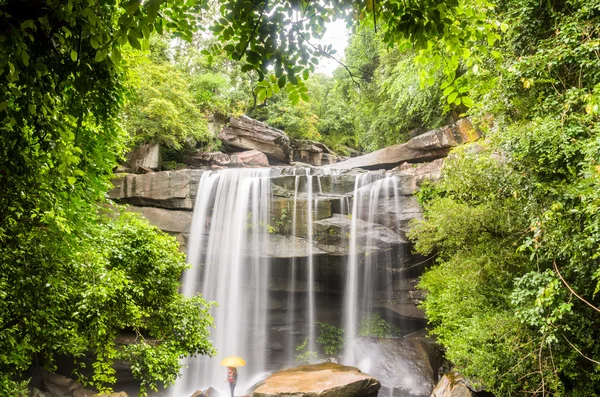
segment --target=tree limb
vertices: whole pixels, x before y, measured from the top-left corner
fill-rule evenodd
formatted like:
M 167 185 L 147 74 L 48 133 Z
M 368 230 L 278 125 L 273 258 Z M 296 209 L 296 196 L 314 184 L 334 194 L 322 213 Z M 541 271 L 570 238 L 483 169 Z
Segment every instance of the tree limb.
M 596 307 L 576 293 L 566 281 L 563 277 L 559 271 L 555 261 L 554 261 L 553 265 L 556 272 L 561 280 L 568 289 L 569 289 L 572 294 L 592 308 L 600 313 L 600 309 Z

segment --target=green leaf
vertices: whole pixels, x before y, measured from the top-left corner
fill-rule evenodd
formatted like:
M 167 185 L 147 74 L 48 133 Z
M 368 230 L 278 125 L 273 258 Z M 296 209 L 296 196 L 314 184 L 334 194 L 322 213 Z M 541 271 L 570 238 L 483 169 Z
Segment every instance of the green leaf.
M 76 178 L 72 176 L 71 176 L 67 178 L 69 185 L 74 185 L 76 182 Z
M 266 89 L 262 88 L 258 91 L 257 96 L 257 100 L 260 102 L 262 102 L 266 99 L 267 95 Z
M 100 49 L 102 50 L 98 50 L 95 56 L 95 62 L 100 62 L 104 60 L 107 56 L 108 54 L 108 50 L 106 49 Z
M 141 0 L 131 0 L 125 3 L 121 6 L 126 9 L 127 14 L 132 15 L 137 11 L 141 3 Z
M 473 106 L 474 103 L 473 102 L 472 98 L 468 97 L 469 96 L 466 96 L 462 97 L 462 102 L 465 106 L 469 107 L 469 108 Z
M 75 50 L 71 50 L 70 55 L 71 58 L 73 62 L 76 62 L 78 58 L 78 54 Z
M 455 87 L 451 85 L 449 86 L 443 91 L 443 95 L 446 96 L 447 96 L 455 90 Z
M 141 45 L 138 39 L 131 35 L 127 35 L 128 41 L 131 46 L 132 47 L 136 49 L 141 50 Z
M 27 51 L 23 50 L 21 52 L 21 59 L 23 63 L 26 67 L 29 66 L 29 56 Z
M 279 88 L 283 88 L 285 86 L 286 82 L 286 77 L 287 76 L 283 75 L 278 79 L 278 83 L 277 84 Z
M 118 47 L 114 47 L 111 51 L 109 55 L 111 60 L 114 64 L 118 64 L 121 62 L 122 56 L 121 58 L 121 53 Z
M 458 92 L 455 91 L 448 96 L 447 101 L 450 104 L 454 102 L 458 95 Z
M 309 70 L 305 69 L 303 72 L 303 78 L 304 80 L 308 80 L 309 76 Z
M 4 111 L 7 107 L 8 105 L 8 101 L 2 101 L 4 102 L 0 102 L 0 111 Z

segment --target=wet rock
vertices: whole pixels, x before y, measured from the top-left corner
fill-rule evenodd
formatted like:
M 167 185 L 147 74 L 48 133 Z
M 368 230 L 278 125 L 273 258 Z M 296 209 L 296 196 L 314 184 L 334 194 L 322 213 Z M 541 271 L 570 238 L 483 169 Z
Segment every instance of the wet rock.
M 323 170 L 320 168 L 320 174 L 312 176 L 312 188 L 313 192 L 317 193 L 321 192 L 329 194 L 351 194 L 354 190 L 356 175 L 363 172 L 358 171 L 346 172 L 339 175 L 330 175 L 322 174 Z M 292 196 L 295 190 L 296 182 L 298 178 L 298 192 L 307 192 L 307 179 L 303 169 L 297 175 L 291 175 L 283 174 L 278 177 L 272 178 L 272 185 L 280 187 L 290 192 Z
M 114 392 L 116 393 L 103 394 L 105 393 L 100 394 L 96 394 L 92 397 L 128 397 L 128 394 L 124 392 Z
M 289 369 L 277 372 L 268 377 L 253 393 L 253 397 L 282 397 L 286 396 L 295 397 L 359 397 L 376 396 L 381 386 L 378 380 L 354 368 L 332 363 L 324 363 Z
M 183 162 L 188 165 L 197 166 L 209 166 L 214 165 L 221 166 L 225 166 L 231 163 L 231 159 L 229 155 L 221 152 L 204 152 L 198 151 L 196 152 L 187 154 L 182 157 Z
M 165 171 L 147 174 L 129 174 L 113 179 L 112 182 L 114 187 L 110 190 L 108 194 L 111 199 L 123 204 L 129 204 L 139 206 L 150 206 L 171 209 L 181 209 L 192 210 L 202 170 L 187 170 L 169 171 Z
M 269 167 L 269 162 L 267 156 L 262 152 L 258 150 L 249 150 L 244 152 L 235 153 L 231 155 L 231 163 L 236 166 L 243 167 Z
M 308 231 L 308 222 L 309 218 L 308 201 L 305 195 L 301 195 L 296 201 L 296 227 L 294 232 L 292 229 L 293 223 L 294 201 L 294 197 L 286 198 L 274 198 L 271 202 L 271 214 L 270 225 L 278 230 L 278 232 L 283 232 L 286 234 L 294 234 L 299 237 L 307 237 Z M 313 199 L 311 205 L 313 221 L 325 219 L 332 216 L 332 199 L 322 198 L 317 202 Z
M 260 247 L 255 247 L 251 245 L 247 245 L 248 255 L 253 256 L 272 258 L 296 258 L 307 257 L 311 251 L 308 241 L 307 239 L 277 234 L 269 234 L 269 244 L 261 244 Z M 325 253 L 316 247 L 312 247 L 312 253 L 315 255 Z
M 292 151 L 289 137 L 282 131 L 244 115 L 239 117 L 230 119 L 229 124 L 222 129 L 218 137 L 226 146 L 240 149 L 255 150 L 261 151 L 271 159 L 277 162 L 289 164 L 292 159 Z
M 361 156 L 350 159 L 336 164 L 336 168 L 390 169 L 404 162 L 414 163 L 425 162 L 445 157 L 453 147 L 463 143 L 475 141 L 479 138 L 479 132 L 474 129 L 469 119 L 462 119 L 453 124 L 430 131 L 416 137 L 403 144 L 395 145 Z
M 211 387 L 208 388 L 204 390 L 198 390 L 191 395 L 190 397 L 220 397 L 220 393 L 215 389 Z
M 351 216 L 337 214 L 333 214 L 332 217 L 315 222 L 315 239 L 317 246 L 325 251 L 340 255 L 344 255 L 349 253 L 349 239 L 352 222 Z M 356 219 L 356 228 L 358 247 L 359 252 L 369 252 L 393 248 L 399 245 L 406 244 L 407 240 L 392 230 L 380 224 L 371 224 L 361 219 Z
M 441 364 L 441 352 L 435 346 L 434 341 L 421 337 L 411 338 L 359 338 L 355 342 L 356 356 L 359 362 L 358 366 L 363 370 L 371 374 L 381 382 L 382 388 L 392 392 L 388 395 L 402 397 L 406 396 L 425 397 L 429 395 L 434 386 L 438 369 Z
M 423 210 L 419 204 L 416 196 L 400 196 L 394 197 L 390 195 L 379 199 L 377 210 L 371 214 L 373 222 L 380 224 L 398 232 L 407 233 L 410 229 L 411 221 L 415 219 L 421 219 L 423 215 Z M 356 215 L 362 219 L 369 219 L 369 208 L 363 208 L 361 212 Z

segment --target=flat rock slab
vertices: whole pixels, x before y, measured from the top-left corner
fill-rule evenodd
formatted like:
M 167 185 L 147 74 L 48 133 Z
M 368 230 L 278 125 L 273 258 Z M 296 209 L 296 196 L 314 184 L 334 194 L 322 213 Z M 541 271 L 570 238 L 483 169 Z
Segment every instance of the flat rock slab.
M 355 368 L 333 363 L 318 364 L 298 367 L 277 372 L 267 378 L 253 393 L 253 397 L 276 397 L 280 396 L 301 397 L 359 397 L 376 396 L 381 386 L 379 381 Z

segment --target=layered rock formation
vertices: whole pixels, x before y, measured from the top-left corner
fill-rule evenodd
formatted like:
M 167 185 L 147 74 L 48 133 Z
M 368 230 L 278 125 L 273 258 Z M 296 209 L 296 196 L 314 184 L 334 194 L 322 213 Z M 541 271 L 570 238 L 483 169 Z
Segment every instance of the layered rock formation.
M 317 166 L 328 165 L 333 164 L 337 161 L 337 157 L 334 152 L 330 150 L 327 146 L 322 143 L 308 140 L 297 140 L 292 142 L 293 154 L 293 160 L 297 162 L 305 163 Z
M 226 146 L 233 148 L 251 150 L 257 150 L 263 153 L 276 162 L 283 163 L 289 163 L 292 158 L 292 151 L 289 137 L 282 131 L 244 115 L 239 117 L 230 119 L 229 124 L 222 129 L 218 137 Z
M 336 164 L 336 168 L 390 169 L 405 162 L 412 163 L 417 163 L 426 162 L 445 157 L 452 148 L 464 143 L 474 141 L 479 138 L 479 132 L 474 129 L 469 119 L 461 119 L 455 123 L 438 129 L 427 132 L 412 139 L 405 143 L 391 146 L 368 154 L 350 159 Z

